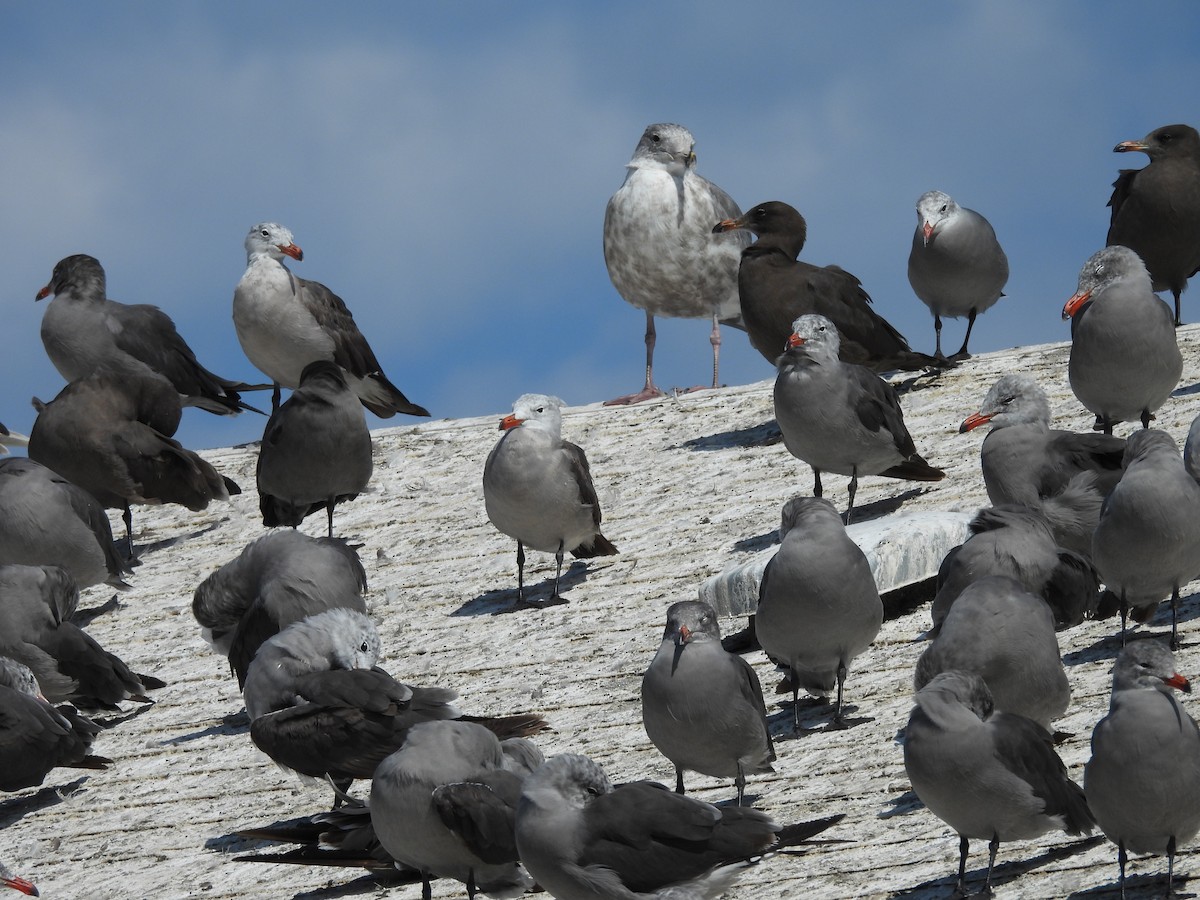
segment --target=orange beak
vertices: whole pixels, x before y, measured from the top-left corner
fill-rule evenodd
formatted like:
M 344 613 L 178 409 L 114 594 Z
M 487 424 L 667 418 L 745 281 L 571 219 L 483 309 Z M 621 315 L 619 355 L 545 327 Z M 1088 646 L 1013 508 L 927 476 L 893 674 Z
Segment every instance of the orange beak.
M 787 340 L 785 349 L 794 348 L 798 347 L 806 343 L 806 339 L 797 334 L 792 333 Z
M 1091 290 L 1074 294 L 1067 302 L 1064 306 L 1062 313 L 1063 320 L 1073 317 L 1082 307 L 1086 303 L 1090 300 Z
M 32 882 L 20 877 L 13 877 L 0 879 L 0 885 L 8 887 L 30 896 L 40 896 L 38 889 Z
M 923 241 L 925 246 L 928 246 L 934 230 L 934 226 L 931 223 L 927 222 L 922 226 Z
M 965 433 L 991 421 L 993 415 L 986 415 L 976 412 L 964 419 L 959 428 L 959 433 Z
M 1164 679 L 1164 684 L 1181 691 L 1185 693 L 1191 693 L 1191 688 L 1189 680 L 1185 677 L 1175 672 L 1170 678 Z
M 679 631 L 681 638 L 684 643 L 688 642 L 693 632 L 684 625 L 681 625 Z
M 725 219 L 717 223 L 712 229 L 712 233 L 721 233 L 739 229 L 741 227 L 739 219 Z
M 284 254 L 293 258 L 301 262 L 303 258 L 303 250 L 293 243 L 289 243 L 288 245 L 277 245 L 278 249 Z
M 510 414 L 503 417 L 500 421 L 499 430 L 505 431 L 520 426 L 526 420 L 516 417 L 514 414 Z
M 1143 141 L 1133 140 L 1122 142 L 1115 146 L 1113 152 L 1135 152 L 1133 151 L 1147 152 L 1147 146 Z
M 38 291 L 35 298 L 35 302 L 43 299 L 51 294 L 52 290 L 50 284 L 48 284 Z

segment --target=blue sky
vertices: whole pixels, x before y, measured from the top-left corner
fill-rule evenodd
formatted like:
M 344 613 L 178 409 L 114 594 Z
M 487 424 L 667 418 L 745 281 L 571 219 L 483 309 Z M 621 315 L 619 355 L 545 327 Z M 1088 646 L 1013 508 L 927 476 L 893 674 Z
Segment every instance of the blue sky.
M 0 29 L 0 279 L 6 322 L 0 421 L 20 431 L 32 426 L 31 395 L 50 399 L 64 384 L 40 347 L 41 305 L 32 301 L 58 259 L 80 251 L 99 257 L 108 272 L 110 298 L 162 306 L 208 367 L 227 377 L 261 380 L 238 347 L 230 316 L 232 291 L 245 266 L 243 236 L 259 220 L 277 220 L 292 229 L 306 256 L 292 270 L 329 286 L 346 301 L 393 381 L 438 418 L 501 413 L 524 391 L 560 394 L 570 405 L 597 401 L 641 387 L 643 314 L 620 299 L 608 280 L 600 246 L 604 209 L 646 124 L 663 121 L 684 123 L 696 136 L 699 171 L 731 193 L 744 208 L 776 198 L 799 207 L 810 223 L 805 260 L 850 269 L 917 350 L 933 349 L 932 317 L 912 293 L 904 273 L 919 194 L 937 187 L 990 218 L 1010 259 L 1009 295 L 977 322 L 973 351 L 1067 338 L 1059 313 L 1085 259 L 1104 244 L 1111 184 L 1120 166 L 1145 165 L 1145 156 L 1112 154 L 1113 145 L 1174 121 L 1198 124 L 1200 6 L 1193 2 L 797 3 L 604 3 L 322 4 L 318 3 L 6 3 Z M 709 369 L 708 325 L 698 319 L 660 321 L 655 379 L 663 386 L 702 384 Z M 213 447 L 257 439 L 265 420 L 251 414 L 223 419 L 190 409 L 178 436 L 190 447 Z M 722 381 L 733 385 L 771 377 L 771 368 L 732 330 L 723 348 Z M 949 321 L 944 342 L 956 348 L 965 322 Z M 1184 321 L 1200 320 L 1194 298 L 1185 295 Z

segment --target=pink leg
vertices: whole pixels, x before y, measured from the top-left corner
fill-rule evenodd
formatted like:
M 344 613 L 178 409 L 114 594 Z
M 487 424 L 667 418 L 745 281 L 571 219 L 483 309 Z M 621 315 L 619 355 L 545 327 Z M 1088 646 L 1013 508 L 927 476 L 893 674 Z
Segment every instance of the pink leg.
M 638 393 L 624 396 L 605 401 L 603 405 L 628 405 L 663 396 L 666 394 L 654 385 L 652 375 L 653 353 L 656 340 L 656 333 L 653 316 L 650 312 L 646 312 L 646 330 L 645 334 L 646 356 L 646 367 L 645 384 L 643 390 Z

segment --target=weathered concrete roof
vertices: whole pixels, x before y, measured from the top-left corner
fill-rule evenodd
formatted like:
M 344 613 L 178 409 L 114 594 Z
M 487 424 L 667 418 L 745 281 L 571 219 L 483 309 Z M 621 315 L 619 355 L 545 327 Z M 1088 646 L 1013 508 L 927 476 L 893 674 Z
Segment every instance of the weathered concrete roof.
M 672 767 L 651 747 L 640 724 L 639 681 L 659 642 L 667 605 L 695 596 L 702 582 L 773 547 L 782 502 L 812 486 L 810 470 L 770 441 L 771 381 L 620 409 L 595 405 L 565 410 L 563 435 L 587 449 L 605 512 L 604 530 L 621 555 L 569 567 L 565 606 L 503 614 L 515 598 L 515 547 L 485 519 L 481 486 L 482 463 L 498 435 L 496 417 L 434 422 L 376 432 L 374 491 L 337 510 L 338 531 L 359 543 L 370 580 L 370 604 L 384 640 L 386 667 L 402 680 L 456 687 L 468 712 L 541 711 L 557 729 L 540 742 L 548 753 L 573 750 L 597 757 L 615 779 L 672 779 Z M 1 858 L 52 897 L 254 898 L 360 896 L 418 897 L 418 886 L 379 890 L 357 872 L 249 864 L 233 857 L 256 846 L 229 837 L 238 828 L 327 809 L 329 790 L 303 785 L 281 772 L 250 743 L 235 683 L 222 660 L 207 651 L 190 611 L 192 591 L 204 577 L 261 533 L 254 487 L 254 447 L 205 454 L 246 493 L 197 515 L 178 508 L 139 508 L 134 518 L 144 559 L 118 609 L 95 620 L 87 630 L 139 670 L 169 680 L 157 703 L 102 734 L 95 749 L 117 761 L 106 773 L 54 772 L 45 791 L 21 791 L 0 800 Z M 824 836 L 845 840 L 774 858 L 746 872 L 731 898 L 932 897 L 951 893 L 959 840 L 911 795 L 895 737 L 911 710 L 911 673 L 929 617 L 925 606 L 887 621 L 874 647 L 858 661 L 848 683 L 848 701 L 871 722 L 843 731 L 789 737 L 790 710 L 771 706 L 779 754 L 776 775 L 752 779 L 748 793 L 782 823 L 841 811 L 847 818 Z M 928 486 L 867 477 L 859 486 L 860 512 L 970 512 L 986 502 L 977 464 L 982 431 L 959 435 L 956 428 L 1000 374 L 1018 368 L 1032 372 L 1050 393 L 1058 426 L 1086 430 L 1092 423 L 1070 394 L 1065 372 L 1067 345 L 1057 343 L 980 356 L 936 378 L 923 378 L 903 398 L 907 422 L 923 455 L 947 471 L 946 481 Z M 1116 848 L 1101 841 L 1082 848 L 1058 833 L 1002 846 L 996 876 L 998 897 L 1059 897 L 1114 885 Z M 1107 707 L 1115 620 L 1085 624 L 1060 636 L 1075 699 L 1058 728 L 1073 734 L 1059 748 L 1074 777 L 1081 779 L 1092 727 Z M 1197 409 L 1194 394 L 1200 375 L 1200 327 L 1179 330 L 1187 364 L 1180 388 L 1157 420 L 1181 442 Z M 1200 671 L 1195 650 L 1196 585 L 1184 604 L 1181 671 Z M 553 558 L 533 553 L 528 571 L 536 592 L 548 594 Z M 731 799 L 733 785 L 694 775 L 688 781 L 702 799 Z M 826 477 L 826 496 L 845 507 L 845 479 Z M 749 656 L 770 691 L 776 679 L 761 652 Z M 1165 860 L 1137 859 L 1132 874 L 1165 872 Z M 977 841 L 968 865 L 979 879 L 987 849 Z M 461 884 L 437 882 L 436 897 L 462 897 Z M 98 605 L 110 595 L 91 588 L 80 605 Z M 1186 874 L 1195 863 L 1190 846 L 1176 867 Z M 323 516 L 313 516 L 304 530 L 323 534 Z M 59 801 L 53 787 L 77 786 Z M 554 385 L 529 384 L 520 389 L 554 391 Z

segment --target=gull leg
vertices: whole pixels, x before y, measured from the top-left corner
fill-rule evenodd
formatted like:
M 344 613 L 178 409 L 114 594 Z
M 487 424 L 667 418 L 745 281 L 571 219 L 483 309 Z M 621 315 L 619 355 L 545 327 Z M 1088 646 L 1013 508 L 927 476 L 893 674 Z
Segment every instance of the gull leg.
M 638 393 L 624 396 L 605 401 L 603 405 L 629 405 L 665 395 L 664 393 L 654 385 L 652 375 L 653 353 L 656 341 L 656 333 L 653 314 L 646 312 L 646 323 L 645 342 L 646 350 L 645 383 L 643 389 Z
M 967 896 L 965 880 L 966 863 L 969 849 L 969 842 L 966 836 L 960 834 L 960 857 L 958 871 L 957 886 L 957 892 L 959 896 Z
M 954 361 L 962 361 L 970 358 L 968 347 L 969 340 L 977 315 L 977 310 L 972 308 L 968 317 L 968 323 L 966 333 L 962 347 L 950 358 Z
M 713 378 L 712 387 L 715 388 L 719 387 L 719 356 L 722 339 L 719 327 L 719 321 L 715 312 L 712 318 L 713 327 L 710 336 L 710 340 L 713 350 Z

